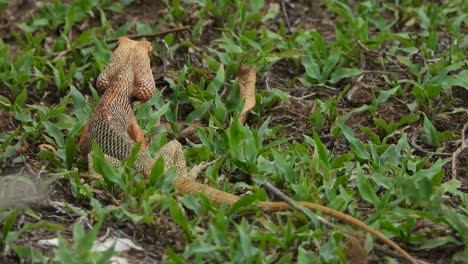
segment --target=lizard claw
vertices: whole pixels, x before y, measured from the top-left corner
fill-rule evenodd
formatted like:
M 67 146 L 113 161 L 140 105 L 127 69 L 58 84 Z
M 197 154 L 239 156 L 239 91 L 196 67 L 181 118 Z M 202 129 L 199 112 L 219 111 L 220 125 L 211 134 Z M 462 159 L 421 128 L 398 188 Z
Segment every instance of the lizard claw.
M 216 159 L 211 161 L 206 162 L 206 161 L 194 166 L 188 173 L 188 177 L 194 180 L 201 174 L 201 172 L 205 170 L 205 169 L 219 161 L 222 157 L 223 156 L 221 156 Z

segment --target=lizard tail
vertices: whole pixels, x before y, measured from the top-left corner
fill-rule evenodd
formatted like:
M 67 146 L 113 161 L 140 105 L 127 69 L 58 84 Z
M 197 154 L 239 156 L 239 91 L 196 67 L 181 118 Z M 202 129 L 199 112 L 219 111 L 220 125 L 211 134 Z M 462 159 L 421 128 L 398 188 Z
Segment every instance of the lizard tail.
M 354 225 L 362 230 L 371 234 L 400 253 L 410 263 L 417 264 L 418 262 L 408 253 L 397 244 L 378 231 L 369 226 L 363 222 L 351 216 L 336 210 L 334 210 L 325 206 L 314 203 L 306 202 L 297 202 L 301 205 L 310 209 L 315 212 L 318 211 L 347 223 Z M 195 195 L 199 193 L 205 194 L 210 201 L 215 204 L 220 205 L 224 203 L 228 205 L 232 205 L 241 198 L 240 197 L 223 191 L 218 190 L 197 182 L 190 178 L 186 177 L 176 177 L 174 180 L 174 185 L 177 192 L 185 194 L 190 194 Z M 288 210 L 293 210 L 293 208 L 288 204 L 284 202 L 266 202 L 262 201 L 258 203 L 258 207 L 264 211 L 272 212 Z
M 368 225 L 361 221 L 351 216 L 336 210 L 327 207 L 319 204 L 307 202 L 296 202 L 299 204 L 315 212 L 318 211 L 347 223 L 351 224 L 373 235 L 380 240 L 393 248 L 403 256 L 410 263 L 417 264 L 418 262 L 408 253 L 397 244 L 385 236 L 380 232 L 374 229 Z M 284 202 L 260 202 L 259 207 L 264 210 L 271 212 L 287 210 L 293 210 L 293 208 L 288 204 Z

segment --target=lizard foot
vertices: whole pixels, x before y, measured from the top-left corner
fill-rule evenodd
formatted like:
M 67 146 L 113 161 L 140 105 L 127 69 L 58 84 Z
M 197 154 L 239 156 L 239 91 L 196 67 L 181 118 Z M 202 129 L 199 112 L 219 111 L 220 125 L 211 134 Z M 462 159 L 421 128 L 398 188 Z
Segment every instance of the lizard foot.
M 219 161 L 222 157 L 223 156 L 221 156 L 216 159 L 208 162 L 202 162 L 199 164 L 194 166 L 188 173 L 188 177 L 194 180 L 201 174 L 201 172 L 205 170 L 205 169 Z

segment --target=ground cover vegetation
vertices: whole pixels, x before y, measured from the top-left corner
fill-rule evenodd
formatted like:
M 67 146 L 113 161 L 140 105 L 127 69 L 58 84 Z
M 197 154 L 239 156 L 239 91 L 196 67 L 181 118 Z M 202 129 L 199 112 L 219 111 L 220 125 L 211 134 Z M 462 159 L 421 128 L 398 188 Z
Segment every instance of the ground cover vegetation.
M 111 257 L 127 258 L 131 263 L 183 262 L 210 263 L 349 263 L 397 263 L 401 260 L 373 237 L 329 217 L 332 227 L 321 224 L 315 214 L 292 211 L 278 213 L 244 212 L 259 200 L 281 200 L 263 186 L 268 182 L 294 200 L 317 202 L 354 216 L 391 238 L 418 259 L 430 263 L 466 262 L 468 258 L 468 217 L 467 202 L 468 155 L 467 144 L 468 102 L 467 38 L 468 4 L 464 0 L 444 1 L 338 1 L 199 0 L 195 1 L 103 1 L 93 0 L 57 1 L 0 1 L 0 263 L 107 263 Z M 244 197 L 232 208 L 212 206 L 202 195 L 179 197 L 174 194 L 170 180 L 176 173 L 173 169 L 165 172 L 159 162 L 147 179 L 131 169 L 132 157 L 120 169 L 98 163 L 103 178 L 91 178 L 86 172 L 86 162 L 79 154 L 78 137 L 99 98 L 94 81 L 107 63 L 117 37 L 131 35 L 150 40 L 153 46 L 152 67 L 159 91 L 149 102 L 135 105 L 137 118 L 149 140 L 148 151 L 154 153 L 169 140 L 179 138 L 183 143 L 189 167 L 219 158 L 199 180 L 218 189 Z M 243 124 L 237 120 L 244 103 L 239 98 L 239 71 L 242 65 L 256 66 L 255 105 Z M 126 241 L 131 249 L 120 253 L 117 244 L 96 252 L 96 244 L 106 241 Z M 194 138 L 180 137 L 186 127 L 193 128 Z M 175 32 L 157 33 L 180 28 Z M 160 118 L 165 125 L 157 125 Z

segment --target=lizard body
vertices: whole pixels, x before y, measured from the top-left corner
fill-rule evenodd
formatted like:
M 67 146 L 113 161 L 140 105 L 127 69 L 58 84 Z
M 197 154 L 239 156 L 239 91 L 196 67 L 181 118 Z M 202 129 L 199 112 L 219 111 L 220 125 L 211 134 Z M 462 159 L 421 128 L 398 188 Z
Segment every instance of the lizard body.
M 145 41 L 138 42 L 125 38 L 121 38 L 118 43 L 118 47 L 113 53 L 108 66 L 99 76 L 97 80 L 98 89 L 105 92 L 101 100 L 85 126 L 80 141 L 81 153 L 89 153 L 91 143 L 93 139 L 103 151 L 108 162 L 115 166 L 121 165 L 121 161 L 130 155 L 137 142 L 142 142 L 141 149 L 137 156 L 134 168 L 148 177 L 157 158 L 163 157 L 165 168 L 175 167 L 179 174 L 172 182 L 177 193 L 195 195 L 202 192 L 212 203 L 232 205 L 241 197 L 215 189 L 195 181 L 194 177 L 198 172 L 193 169 L 188 172 L 182 146 L 178 141 L 174 140 L 169 142 L 160 149 L 153 158 L 145 152 L 146 144 L 142 130 L 136 122 L 131 104 L 132 100 L 146 101 L 152 96 L 155 90 L 155 86 L 150 67 L 149 55 L 152 49 L 150 43 Z M 394 242 L 363 222 L 351 216 L 319 204 L 307 202 L 297 202 L 301 205 L 314 211 L 318 211 L 353 225 L 375 236 L 404 256 L 410 263 L 417 263 L 409 254 Z M 291 206 L 283 202 L 266 202 L 262 201 L 257 204 L 259 209 L 266 211 L 292 210 Z M 90 173 L 95 173 L 90 155 L 88 154 Z

